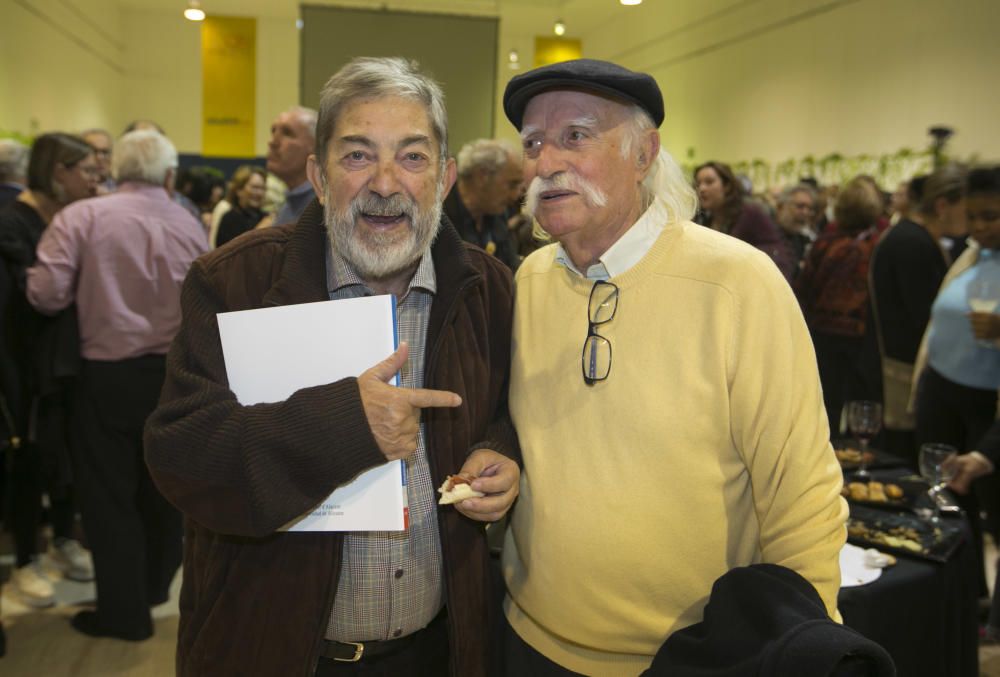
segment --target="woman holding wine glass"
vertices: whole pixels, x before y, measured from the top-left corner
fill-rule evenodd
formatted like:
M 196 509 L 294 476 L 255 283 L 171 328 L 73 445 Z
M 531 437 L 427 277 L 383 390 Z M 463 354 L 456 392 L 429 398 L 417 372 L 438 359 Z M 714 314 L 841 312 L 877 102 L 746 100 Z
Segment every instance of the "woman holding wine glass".
M 960 453 L 954 462 L 955 485 L 972 490 L 959 500 L 969 517 L 981 562 L 980 506 L 993 516 L 1000 517 L 1000 488 L 990 460 L 975 452 L 996 418 L 998 389 L 1000 385 L 1000 343 L 987 343 L 995 318 L 984 318 L 970 307 L 970 301 L 980 288 L 1000 279 L 1000 165 L 972 170 L 968 176 L 961 214 L 967 216 L 971 243 L 949 271 L 932 308 L 931 317 L 916 363 L 916 435 L 918 443 L 935 442 L 950 444 Z

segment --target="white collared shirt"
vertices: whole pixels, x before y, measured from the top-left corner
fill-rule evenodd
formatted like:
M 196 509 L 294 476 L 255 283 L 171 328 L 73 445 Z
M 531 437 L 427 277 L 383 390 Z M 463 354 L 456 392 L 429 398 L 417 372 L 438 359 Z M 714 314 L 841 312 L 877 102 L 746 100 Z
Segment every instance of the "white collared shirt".
M 606 280 L 626 272 L 643 258 L 659 237 L 669 220 L 669 215 L 665 204 L 657 197 L 650 206 L 628 230 L 600 256 L 598 262 L 592 265 L 583 273 L 577 269 L 561 244 L 557 244 L 556 261 L 575 273 L 590 280 Z

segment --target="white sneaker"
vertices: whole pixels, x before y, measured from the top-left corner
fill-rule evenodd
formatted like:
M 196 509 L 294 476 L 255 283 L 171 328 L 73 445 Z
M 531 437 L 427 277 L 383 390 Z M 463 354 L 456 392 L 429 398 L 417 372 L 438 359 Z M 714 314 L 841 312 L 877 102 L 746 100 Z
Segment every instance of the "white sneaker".
M 18 600 L 31 607 L 42 608 L 55 605 L 54 590 L 51 582 L 43 575 L 36 561 L 32 563 L 13 570 L 9 582 L 12 591 Z
M 93 565 L 90 553 L 75 539 L 56 539 L 50 546 L 48 554 L 52 562 L 62 573 L 64 577 L 70 580 L 81 582 L 88 582 L 94 579 Z

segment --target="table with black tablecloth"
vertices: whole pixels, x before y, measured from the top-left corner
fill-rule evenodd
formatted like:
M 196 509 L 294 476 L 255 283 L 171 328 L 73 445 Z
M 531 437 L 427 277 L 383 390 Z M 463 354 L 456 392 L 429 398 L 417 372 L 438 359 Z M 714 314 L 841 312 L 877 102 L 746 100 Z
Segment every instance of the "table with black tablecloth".
M 974 550 L 967 537 L 945 564 L 900 556 L 896 564 L 884 570 L 879 579 L 867 585 L 840 589 L 838 605 L 845 624 L 883 646 L 894 659 L 899 677 L 976 677 L 978 673 L 977 571 Z M 961 517 L 949 517 L 950 520 L 965 520 Z

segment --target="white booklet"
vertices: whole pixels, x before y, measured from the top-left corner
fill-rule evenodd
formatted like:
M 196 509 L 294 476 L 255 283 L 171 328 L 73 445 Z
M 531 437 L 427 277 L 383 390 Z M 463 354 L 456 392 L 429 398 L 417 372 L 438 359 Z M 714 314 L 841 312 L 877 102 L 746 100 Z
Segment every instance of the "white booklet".
M 382 295 L 223 313 L 217 315 L 229 386 L 242 405 L 283 401 L 300 389 L 329 383 L 360 374 L 389 356 L 397 347 L 394 296 Z M 406 528 L 407 512 L 405 464 L 397 460 L 372 468 L 336 490 L 311 511 L 281 528 L 290 531 L 400 531 Z M 336 453 L 337 440 L 330 440 L 330 453 Z M 398 386 L 398 374 L 391 383 Z

